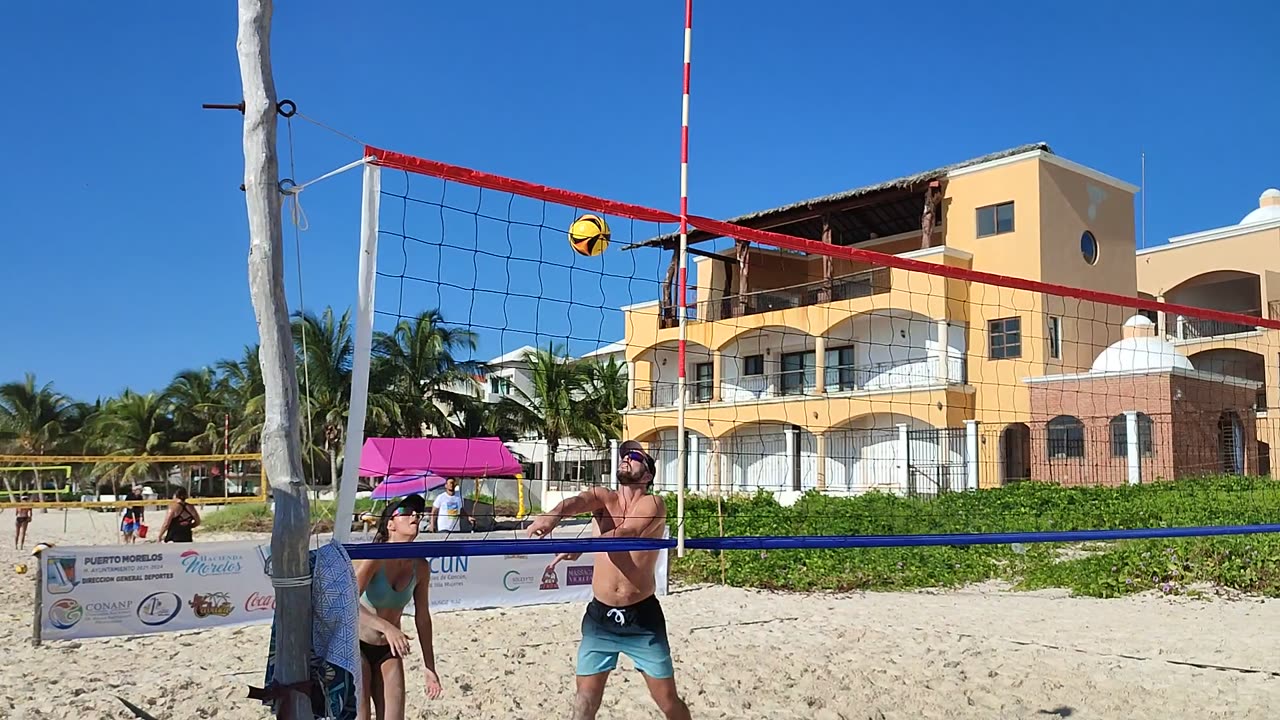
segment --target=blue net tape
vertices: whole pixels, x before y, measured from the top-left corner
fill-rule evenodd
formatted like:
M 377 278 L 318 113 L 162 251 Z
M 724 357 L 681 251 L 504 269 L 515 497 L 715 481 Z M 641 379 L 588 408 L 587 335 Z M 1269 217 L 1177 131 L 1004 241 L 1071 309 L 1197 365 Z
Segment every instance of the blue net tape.
M 1100 530 L 860 536 L 759 536 L 686 538 L 685 547 L 691 550 L 835 549 L 1044 543 L 1219 536 L 1271 533 L 1280 533 L 1280 523 L 1230 526 L 1210 526 Z M 376 559 L 642 551 L 676 548 L 675 540 L 628 538 L 552 538 L 539 540 L 453 540 L 404 543 L 365 543 L 344 545 L 352 559 Z

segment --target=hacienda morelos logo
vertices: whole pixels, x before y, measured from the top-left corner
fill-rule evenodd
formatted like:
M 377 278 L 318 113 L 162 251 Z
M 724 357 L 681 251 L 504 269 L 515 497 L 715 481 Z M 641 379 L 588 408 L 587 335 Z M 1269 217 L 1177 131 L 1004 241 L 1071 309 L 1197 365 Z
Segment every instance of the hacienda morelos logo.
M 206 577 L 211 576 L 239 574 L 242 570 L 241 556 L 233 554 L 207 555 L 194 550 L 190 550 L 180 554 L 180 561 L 186 573 Z

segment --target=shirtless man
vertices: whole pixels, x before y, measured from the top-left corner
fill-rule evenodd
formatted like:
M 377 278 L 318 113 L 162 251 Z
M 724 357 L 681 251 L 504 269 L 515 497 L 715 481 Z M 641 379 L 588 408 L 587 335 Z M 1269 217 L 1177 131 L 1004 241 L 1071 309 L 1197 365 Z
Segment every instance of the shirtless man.
M 690 712 L 677 692 L 664 615 L 655 594 L 655 569 L 659 551 L 596 553 L 592 587 L 594 597 L 587 607 L 581 624 L 582 638 L 578 651 L 573 720 L 594 720 L 601 703 L 609 673 L 616 668 L 619 653 L 625 653 L 642 673 L 652 697 L 668 720 L 689 720 Z M 660 496 L 648 494 L 655 472 L 654 461 L 635 440 L 621 444 L 616 492 L 598 486 L 561 502 L 547 514 L 539 516 L 528 528 L 529 537 L 546 538 L 563 518 L 590 512 L 593 518 L 597 537 L 662 538 L 666 519 L 665 503 Z M 548 568 L 564 560 L 576 560 L 579 554 L 559 554 Z

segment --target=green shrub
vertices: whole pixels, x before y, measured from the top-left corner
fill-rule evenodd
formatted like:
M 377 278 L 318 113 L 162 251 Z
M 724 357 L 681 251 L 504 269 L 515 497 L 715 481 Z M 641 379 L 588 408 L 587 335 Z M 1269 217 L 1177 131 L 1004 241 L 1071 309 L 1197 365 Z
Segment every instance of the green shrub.
M 795 590 L 893 590 L 954 586 L 990 579 L 1008 580 L 1020 588 L 1066 587 L 1078 593 L 1106 597 L 1148 590 L 1183 592 L 1200 582 L 1261 594 L 1280 594 L 1280 536 L 1257 535 L 1079 544 L 990 545 L 769 551 L 692 551 L 673 563 L 673 577 L 690 582 L 726 582 L 735 586 Z M 1005 488 L 946 494 L 935 499 L 907 498 L 875 493 L 845 499 L 809 492 L 791 507 L 781 507 L 769 493 L 722 500 L 686 496 L 686 537 L 813 535 L 895 535 L 1143 528 L 1267 523 L 1280 516 L 1280 483 L 1269 479 L 1225 477 L 1107 488 L 1070 488 L 1044 483 L 1021 483 Z M 673 533 L 676 503 L 668 501 Z

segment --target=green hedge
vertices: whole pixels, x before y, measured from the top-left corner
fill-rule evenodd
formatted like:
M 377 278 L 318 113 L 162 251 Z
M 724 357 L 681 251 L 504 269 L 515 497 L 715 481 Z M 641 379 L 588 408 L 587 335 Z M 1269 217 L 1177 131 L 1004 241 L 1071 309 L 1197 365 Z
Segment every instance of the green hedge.
M 929 587 L 951 587 L 991 579 L 1009 580 L 1021 588 L 1065 587 L 1082 594 L 1106 597 L 1153 589 L 1171 593 L 1191 592 L 1200 582 L 1264 595 L 1280 595 L 1280 538 L 1269 534 L 1244 536 L 1079 544 L 1052 544 L 819 550 L 691 552 L 673 564 L 673 577 L 688 582 L 721 582 L 737 586 L 787 590 L 900 590 Z M 686 525 L 688 537 L 763 535 L 856 535 L 1112 529 L 1280 522 L 1280 483 L 1267 479 L 1229 477 L 1200 479 L 1117 488 L 1069 488 L 1043 483 L 1022 483 L 1006 488 L 944 495 L 936 499 L 903 498 L 877 493 L 843 499 L 809 492 L 791 507 L 782 507 L 768 494 L 723 500 L 723 534 L 714 499 L 686 497 Z M 667 502 L 674 521 L 674 501 Z

